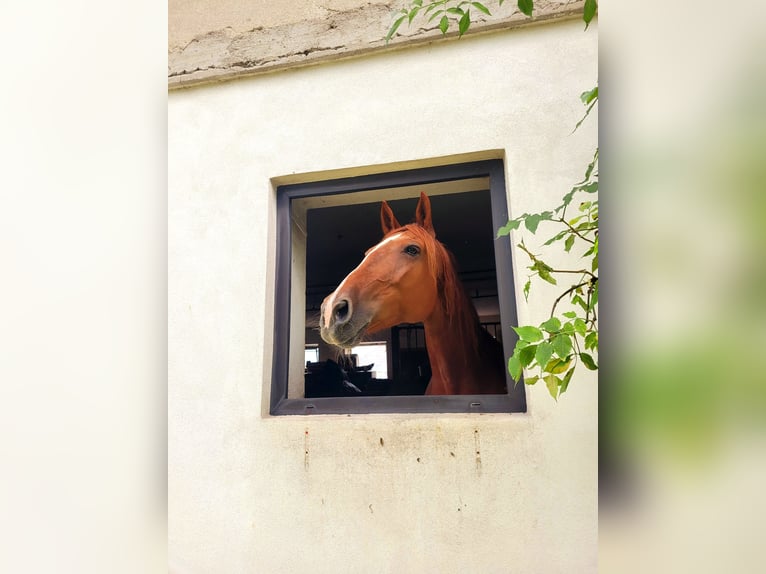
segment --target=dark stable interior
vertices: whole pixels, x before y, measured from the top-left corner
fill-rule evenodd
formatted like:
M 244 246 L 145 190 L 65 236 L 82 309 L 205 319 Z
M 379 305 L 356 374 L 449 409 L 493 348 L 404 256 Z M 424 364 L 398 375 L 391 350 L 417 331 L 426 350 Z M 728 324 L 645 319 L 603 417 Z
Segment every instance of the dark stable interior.
M 431 375 L 422 324 L 401 325 L 366 337 L 370 341 L 385 343 L 387 355 L 387 378 L 376 378 L 383 365 L 361 364 L 356 355 L 350 355 L 322 341 L 317 328 L 321 302 L 363 258 L 366 250 L 379 242 L 382 236 L 380 225 L 380 202 L 309 209 L 307 216 L 306 290 L 306 346 L 317 350 L 319 361 L 305 363 L 305 398 L 326 397 L 423 395 Z M 460 277 L 476 308 L 483 326 L 500 341 L 501 335 L 494 253 L 495 230 L 492 224 L 490 195 L 489 190 L 431 196 L 432 220 L 438 238 L 454 255 Z M 413 221 L 418 198 L 387 201 L 402 225 Z

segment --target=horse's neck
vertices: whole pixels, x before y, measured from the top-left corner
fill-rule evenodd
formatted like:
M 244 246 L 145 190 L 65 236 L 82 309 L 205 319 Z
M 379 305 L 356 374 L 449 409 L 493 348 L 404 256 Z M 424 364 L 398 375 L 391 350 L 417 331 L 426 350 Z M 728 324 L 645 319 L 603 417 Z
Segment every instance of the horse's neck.
M 431 367 L 432 375 L 427 394 L 462 394 L 474 392 L 475 380 L 486 367 L 480 353 L 480 326 L 478 320 L 475 316 L 471 318 L 471 328 L 475 331 L 479 345 L 468 344 L 464 339 L 465 335 L 445 314 L 442 309 L 437 309 L 424 323 L 427 351 Z

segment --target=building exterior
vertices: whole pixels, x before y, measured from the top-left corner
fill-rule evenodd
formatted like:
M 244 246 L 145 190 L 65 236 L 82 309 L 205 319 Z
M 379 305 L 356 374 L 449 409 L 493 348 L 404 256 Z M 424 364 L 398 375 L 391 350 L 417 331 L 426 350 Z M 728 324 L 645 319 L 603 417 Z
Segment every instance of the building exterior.
M 276 191 L 279 185 L 489 159 L 503 159 L 509 212 L 515 215 L 549 209 L 580 179 L 598 143 L 595 114 L 572 134 L 584 111 L 578 96 L 597 82 L 597 23 L 583 32 L 582 2 L 539 4 L 540 14 L 531 23 L 508 5 L 459 40 L 420 30 L 406 30 L 387 47 L 382 39 L 400 3 L 344 1 L 269 3 L 212 2 L 170 2 L 168 134 L 168 308 L 169 312 L 168 513 L 170 569 L 174 572 L 435 572 L 595 572 L 597 545 L 597 381 L 594 373 L 578 373 L 557 403 L 540 384 L 526 389 L 527 412 L 482 414 L 380 414 L 276 416 L 269 415 L 275 326 Z M 514 247 L 515 301 L 521 325 L 545 320 L 557 290 L 537 283 L 526 302 L 520 288 L 526 280 L 526 260 Z M 547 236 L 526 239 L 539 246 Z

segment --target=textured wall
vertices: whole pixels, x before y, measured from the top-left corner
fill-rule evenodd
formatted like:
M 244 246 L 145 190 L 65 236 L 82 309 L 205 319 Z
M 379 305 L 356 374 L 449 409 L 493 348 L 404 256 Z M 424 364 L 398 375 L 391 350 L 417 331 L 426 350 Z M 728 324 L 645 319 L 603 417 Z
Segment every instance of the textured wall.
M 171 572 L 276 572 L 507 573 L 595 572 L 597 549 L 597 384 L 593 373 L 579 373 L 557 404 L 540 384 L 528 389 L 529 413 L 514 415 L 383 415 L 267 417 L 273 325 L 274 178 L 303 179 L 308 172 L 356 173 L 389 164 L 421 166 L 430 158 L 505 149 L 509 203 L 512 214 L 547 208 L 580 179 L 597 143 L 596 117 L 571 134 L 583 111 L 578 96 L 597 81 L 597 26 L 584 33 L 581 21 L 564 22 L 488 34 L 169 93 L 168 123 L 169 537 Z M 556 289 L 543 285 L 533 290 L 528 303 L 517 296 L 520 322 L 538 322 L 547 316 Z M 524 283 L 523 259 L 516 263 L 516 281 Z
M 404 23 L 387 49 L 384 38 L 399 9 L 409 6 L 409 0 L 386 0 L 375 2 L 361 2 L 357 0 L 328 0 L 276 2 L 231 0 L 221 2 L 206 0 L 171 0 L 169 4 L 169 37 L 168 74 L 170 88 L 221 80 L 288 67 L 302 66 L 339 58 L 362 55 L 374 50 L 391 49 L 415 43 L 429 42 L 443 37 L 437 29 L 438 19 L 431 23 L 419 17 L 410 28 Z M 516 27 L 554 19 L 571 18 L 582 13 L 583 0 L 541 0 L 536 3 L 532 18 L 525 17 L 511 0 L 499 7 L 494 1 L 488 3 L 493 15 L 487 16 L 474 9 L 470 34 L 500 28 Z

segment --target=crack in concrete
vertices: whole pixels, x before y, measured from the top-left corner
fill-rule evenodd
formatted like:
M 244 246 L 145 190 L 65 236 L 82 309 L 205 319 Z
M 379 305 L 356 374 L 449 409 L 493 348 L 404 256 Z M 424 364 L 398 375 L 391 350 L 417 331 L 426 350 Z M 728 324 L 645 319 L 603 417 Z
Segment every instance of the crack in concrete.
M 350 57 L 369 53 L 375 50 L 386 50 L 438 40 L 442 38 L 436 23 L 431 27 L 420 26 L 416 29 L 400 29 L 400 33 L 387 45 L 384 40 L 385 32 L 391 20 L 391 8 L 389 4 L 368 4 L 346 11 L 328 9 L 328 18 L 309 20 L 267 28 L 259 26 L 238 34 L 230 27 L 208 32 L 193 39 L 184 46 L 170 50 L 168 57 L 168 81 L 171 88 L 188 86 L 262 72 L 316 63 L 338 57 Z M 535 18 L 527 18 L 512 7 L 502 13 L 498 10 L 493 11 L 493 18 L 478 17 L 467 34 L 472 34 L 531 25 L 554 19 L 568 19 L 582 14 L 584 0 L 572 0 L 565 2 L 550 1 L 536 3 Z M 448 33 L 447 37 L 457 36 L 457 31 Z

